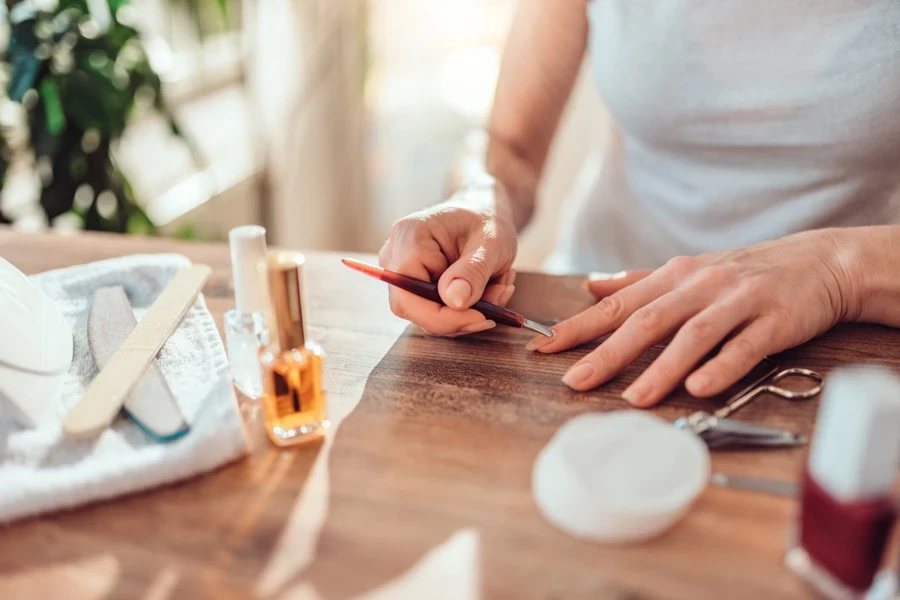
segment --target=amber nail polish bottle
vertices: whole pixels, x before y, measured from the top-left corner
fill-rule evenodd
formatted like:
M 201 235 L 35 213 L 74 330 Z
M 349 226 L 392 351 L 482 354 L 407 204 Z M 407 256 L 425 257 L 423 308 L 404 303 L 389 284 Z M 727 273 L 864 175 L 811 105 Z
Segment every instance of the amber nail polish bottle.
M 287 252 L 269 253 L 264 263 L 267 274 L 270 303 L 268 318 L 269 345 L 261 351 L 260 357 L 263 385 L 263 413 L 267 436 L 278 446 L 288 446 L 307 442 L 322 437 L 329 426 L 322 380 L 323 370 L 323 352 L 319 345 L 307 338 L 304 323 L 302 291 L 302 269 L 305 259 L 302 254 Z

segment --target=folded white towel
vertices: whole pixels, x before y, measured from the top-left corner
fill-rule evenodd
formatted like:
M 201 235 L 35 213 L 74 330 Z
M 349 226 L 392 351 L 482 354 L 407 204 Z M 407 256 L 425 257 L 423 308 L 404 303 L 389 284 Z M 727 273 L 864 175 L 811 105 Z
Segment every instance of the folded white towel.
M 97 371 L 88 349 L 86 323 L 94 291 L 102 286 L 123 285 L 139 321 L 177 269 L 191 264 L 185 257 L 167 254 L 129 256 L 43 273 L 31 279 L 53 299 L 73 329 L 74 343 L 73 360 L 65 385 L 48 412 L 46 422 L 32 429 L 22 427 L 0 411 L 0 522 L 76 506 L 192 477 L 231 462 L 247 452 L 247 440 L 231 383 L 225 350 L 213 319 L 201 295 L 159 353 L 158 364 L 191 428 L 184 437 L 166 444 L 155 443 L 129 419 L 121 415 L 108 430 L 95 439 L 82 442 L 63 437 L 60 426 L 69 410 L 78 402 Z

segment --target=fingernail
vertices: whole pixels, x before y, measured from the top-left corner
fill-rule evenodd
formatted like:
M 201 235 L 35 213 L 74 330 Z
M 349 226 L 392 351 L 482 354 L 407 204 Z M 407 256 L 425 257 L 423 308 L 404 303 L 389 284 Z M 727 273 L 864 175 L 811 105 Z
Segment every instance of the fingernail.
M 472 287 L 468 282 L 460 278 L 456 278 L 450 282 L 444 294 L 447 305 L 453 308 L 460 309 L 465 307 L 467 301 L 472 293 Z
M 589 274 L 588 279 L 590 281 L 605 281 L 623 278 L 627 273 L 626 271 L 622 271 L 615 273 L 609 273 L 593 272 Z
M 496 326 L 496 322 L 492 320 L 487 320 L 468 325 L 460 329 L 460 331 L 468 334 L 481 332 L 492 328 Z
M 505 306 L 510 300 L 512 296 L 515 291 L 515 286 L 510 284 L 503 293 L 499 299 L 500 306 Z
M 571 387 L 572 387 L 582 384 L 590 378 L 594 372 L 594 368 L 592 364 L 588 362 L 583 362 L 575 365 L 562 377 L 562 382 Z
M 555 339 L 552 337 L 548 337 L 543 335 L 539 335 L 534 338 L 526 344 L 526 349 L 533 351 L 545 346 Z
M 686 384 L 692 390 L 697 393 L 701 393 L 708 388 L 710 381 L 709 376 L 703 373 L 698 373 L 690 376 Z
M 589 273 L 587 278 L 581 282 L 581 288 L 588 290 L 591 282 L 609 281 L 625 277 L 627 273 L 626 271 L 622 271 L 615 273 L 593 272 Z
M 622 398 L 633 405 L 640 405 L 647 397 L 651 391 L 651 387 L 646 381 L 638 380 L 626 389 L 621 395 Z

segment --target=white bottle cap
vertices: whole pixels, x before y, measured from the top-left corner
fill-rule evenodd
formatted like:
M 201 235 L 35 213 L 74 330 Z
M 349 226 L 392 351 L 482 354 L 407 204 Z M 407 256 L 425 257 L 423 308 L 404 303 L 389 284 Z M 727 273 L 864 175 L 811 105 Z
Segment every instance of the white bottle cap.
M 900 378 L 887 368 L 872 366 L 855 366 L 836 370 L 827 378 L 810 451 L 808 467 L 810 476 L 835 499 L 845 501 L 871 499 L 890 495 L 900 459 Z
M 263 227 L 254 225 L 234 227 L 229 233 L 229 237 L 235 297 L 235 303 L 237 310 L 243 313 L 266 312 L 266 284 L 263 278 L 265 273 L 258 267 L 264 259 L 267 251 L 265 236 L 266 231 Z

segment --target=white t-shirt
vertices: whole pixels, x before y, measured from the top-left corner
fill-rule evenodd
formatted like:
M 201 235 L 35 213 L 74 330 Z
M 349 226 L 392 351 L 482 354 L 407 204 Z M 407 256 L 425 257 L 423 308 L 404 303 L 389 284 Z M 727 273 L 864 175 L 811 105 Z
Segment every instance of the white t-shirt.
M 563 272 L 609 271 L 660 266 L 673 257 L 747 245 L 807 229 L 900 222 L 900 0 L 594 0 L 589 4 L 591 65 L 595 81 L 613 119 L 613 130 L 600 173 L 589 194 L 578 199 L 565 217 L 559 248 L 548 266 Z

